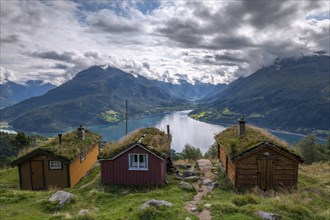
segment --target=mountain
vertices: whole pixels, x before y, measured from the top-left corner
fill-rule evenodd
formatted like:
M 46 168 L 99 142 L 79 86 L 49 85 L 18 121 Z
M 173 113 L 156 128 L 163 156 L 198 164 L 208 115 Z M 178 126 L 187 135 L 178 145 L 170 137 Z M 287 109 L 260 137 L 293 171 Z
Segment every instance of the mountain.
M 153 81 L 156 85 L 169 93 L 172 97 L 181 98 L 190 101 L 195 101 L 206 97 L 212 94 L 219 92 L 225 88 L 227 84 L 221 84 L 215 85 L 208 83 L 203 83 L 199 81 L 196 81 L 194 85 L 187 82 L 188 81 L 180 80 L 178 84 L 174 84 L 161 81 L 155 81 L 157 80 Z
M 71 80 L 41 96 L 28 99 L 15 105 L 0 110 L 0 119 L 8 122 L 16 129 L 27 131 L 44 132 L 42 133 L 62 131 L 68 127 L 75 126 L 82 124 L 87 125 L 96 124 L 100 124 L 108 122 L 113 123 L 117 123 L 125 118 L 125 101 L 127 98 L 129 105 L 129 110 L 128 112 L 130 117 L 145 114 L 153 113 L 164 107 L 172 106 L 181 104 L 184 100 L 171 97 L 169 93 L 156 86 L 149 80 L 142 76 L 135 76 L 112 67 L 104 68 L 99 66 L 95 66 L 80 72 Z
M 44 94 L 48 91 L 56 87 L 55 85 L 48 83 L 44 83 L 40 80 L 30 80 L 25 83 L 26 84 L 21 85 L 11 81 L 8 81 L 3 84 L 0 84 L 0 108 L 2 108 L 13 105 L 23 100 L 27 99 L 31 97 L 39 96 Z
M 199 108 L 191 113 L 192 117 L 209 122 L 222 123 L 235 123 L 238 118 L 244 116 L 251 123 L 270 128 L 292 131 L 302 133 L 308 133 L 312 131 L 319 130 L 328 131 L 330 128 L 330 56 L 306 56 L 296 59 L 293 58 L 281 60 L 277 60 L 273 65 L 261 69 L 246 78 L 240 78 L 230 84 L 224 91 L 213 96 L 205 98 Z

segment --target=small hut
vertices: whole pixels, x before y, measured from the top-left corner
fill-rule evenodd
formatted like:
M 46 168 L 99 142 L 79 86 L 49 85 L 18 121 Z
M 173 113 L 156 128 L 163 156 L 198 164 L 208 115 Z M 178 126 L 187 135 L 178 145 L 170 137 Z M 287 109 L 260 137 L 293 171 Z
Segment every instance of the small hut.
M 12 165 L 17 165 L 19 172 L 20 188 L 26 190 L 44 190 L 50 187 L 59 187 L 57 188 L 73 187 L 91 168 L 97 161 L 97 157 L 99 152 L 99 144 L 100 136 L 89 131 L 80 126 L 77 131 L 69 132 L 63 135 L 59 134 L 58 138 L 54 138 L 39 148 L 34 148 L 19 156 L 16 160 L 12 162 Z
M 238 124 L 227 129 L 215 136 L 215 139 L 218 145 L 218 157 L 220 162 L 233 185 L 238 188 L 246 188 L 256 186 L 263 190 L 281 187 L 297 188 L 298 170 L 299 163 L 303 162 L 299 154 L 289 148 L 287 143 L 277 138 L 266 131 L 260 128 L 245 125 L 245 119 L 240 119 Z
M 102 184 L 138 185 L 160 185 L 165 182 L 166 172 L 166 164 L 170 154 L 171 136 L 155 128 L 144 128 L 134 132 L 118 143 L 108 143 L 106 147 L 100 152 L 99 161 L 101 168 L 101 180 Z

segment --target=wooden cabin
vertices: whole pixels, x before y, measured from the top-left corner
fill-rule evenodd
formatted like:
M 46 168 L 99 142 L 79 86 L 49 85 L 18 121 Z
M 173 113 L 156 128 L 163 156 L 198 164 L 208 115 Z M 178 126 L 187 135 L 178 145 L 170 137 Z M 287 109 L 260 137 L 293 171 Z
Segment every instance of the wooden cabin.
M 88 172 L 97 161 L 97 157 L 99 152 L 99 144 L 100 136 L 80 127 L 78 131 L 74 131 L 64 134 L 62 137 L 61 133 L 58 138 L 54 138 L 39 148 L 34 148 L 11 163 L 18 166 L 19 174 L 20 188 L 26 190 L 44 190 L 53 187 L 63 188 L 72 187 Z
M 166 174 L 166 163 L 170 153 L 171 136 L 155 128 L 144 128 L 134 132 L 126 138 L 117 143 L 108 143 L 106 147 L 100 152 L 99 161 L 101 168 L 101 180 L 102 184 L 134 185 L 160 185 L 165 182 Z
M 297 188 L 298 176 L 298 167 L 299 163 L 303 162 L 299 154 L 288 148 L 288 144 L 272 135 L 263 129 L 252 126 L 245 126 L 245 122 L 243 118 L 239 121 L 239 125 L 236 125 L 227 129 L 215 136 L 216 141 L 218 145 L 218 159 L 233 185 L 238 188 L 247 188 L 257 186 L 261 189 L 265 190 L 282 187 Z

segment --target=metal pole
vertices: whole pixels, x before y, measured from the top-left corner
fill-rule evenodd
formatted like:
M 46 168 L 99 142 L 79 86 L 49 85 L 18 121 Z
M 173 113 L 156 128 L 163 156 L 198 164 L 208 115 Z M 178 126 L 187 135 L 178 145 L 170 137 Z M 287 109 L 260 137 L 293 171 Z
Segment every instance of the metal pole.
M 126 98 L 126 136 L 127 138 L 128 128 L 128 101 Z

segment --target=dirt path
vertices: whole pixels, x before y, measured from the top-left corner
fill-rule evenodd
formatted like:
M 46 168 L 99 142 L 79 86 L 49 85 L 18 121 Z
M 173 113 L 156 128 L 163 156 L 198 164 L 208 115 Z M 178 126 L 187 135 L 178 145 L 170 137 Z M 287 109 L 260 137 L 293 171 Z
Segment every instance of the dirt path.
M 209 210 L 205 208 L 200 212 L 197 212 L 196 209 L 203 196 L 207 194 L 210 190 L 208 187 L 208 184 L 214 181 L 215 177 L 215 174 L 211 171 L 213 166 L 211 162 L 209 160 L 205 159 L 201 159 L 197 161 L 201 174 L 201 181 L 196 182 L 194 185 L 197 188 L 198 192 L 193 198 L 193 200 L 186 203 L 185 208 L 186 210 L 195 215 L 201 220 L 210 220 L 211 218 L 211 214 Z

